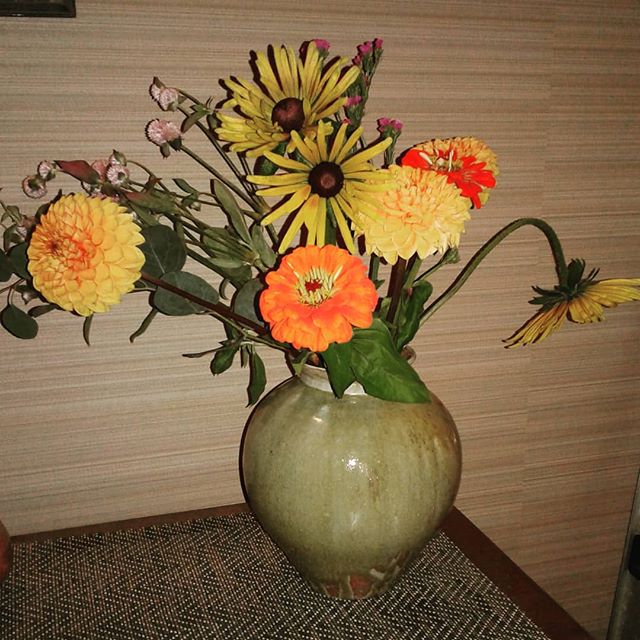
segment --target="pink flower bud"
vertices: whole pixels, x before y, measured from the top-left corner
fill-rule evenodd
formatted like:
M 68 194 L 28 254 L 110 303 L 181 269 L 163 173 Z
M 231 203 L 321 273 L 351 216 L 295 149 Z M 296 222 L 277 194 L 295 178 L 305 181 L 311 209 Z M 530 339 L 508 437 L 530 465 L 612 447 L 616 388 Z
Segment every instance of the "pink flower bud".
M 348 107 L 352 107 L 357 105 L 361 103 L 362 101 L 362 96 L 356 95 L 354 96 L 350 96 L 346 98 L 344 106 L 348 108 Z
M 382 49 L 383 41 L 383 39 L 381 38 L 375 38 L 373 41 L 373 48 L 376 49 Z
M 167 110 L 174 111 L 178 105 L 178 101 L 179 95 L 176 89 L 172 88 L 164 88 L 160 90 L 157 101 L 162 110 L 167 111 Z
M 98 174 L 100 182 L 106 180 L 106 175 L 107 169 L 109 165 L 109 162 L 102 159 L 98 159 L 91 163 L 91 168 Z
M 372 52 L 373 47 L 373 43 L 371 41 L 367 41 L 357 46 L 357 50 L 360 55 L 360 56 L 364 56 Z
M 362 58 L 360 54 L 358 54 L 352 58 L 352 64 L 355 66 L 360 66 L 362 62 Z
M 165 85 L 160 86 L 157 78 L 154 78 L 154 82 L 150 85 L 149 90 L 151 96 L 154 101 L 158 102 L 160 94 L 160 92 Z
M 326 53 L 328 52 L 330 48 L 330 44 L 327 40 L 323 39 L 313 39 L 312 42 L 315 43 L 316 47 L 319 51 L 321 53 Z
M 46 184 L 40 176 L 36 175 L 28 176 L 22 181 L 22 187 L 23 191 L 28 197 L 36 199 L 43 197 L 47 192 Z
M 48 161 L 41 161 L 38 165 L 37 169 L 37 173 L 43 180 L 47 181 L 53 179 L 55 176 L 55 168 L 54 164 Z
M 377 120 L 377 130 L 382 133 L 385 133 L 385 131 L 392 130 L 395 132 L 400 133 L 403 127 L 403 123 L 399 120 L 387 118 L 381 118 Z
M 147 124 L 146 131 L 146 135 L 150 141 L 159 146 L 181 138 L 180 128 L 175 123 L 164 120 L 154 119 Z

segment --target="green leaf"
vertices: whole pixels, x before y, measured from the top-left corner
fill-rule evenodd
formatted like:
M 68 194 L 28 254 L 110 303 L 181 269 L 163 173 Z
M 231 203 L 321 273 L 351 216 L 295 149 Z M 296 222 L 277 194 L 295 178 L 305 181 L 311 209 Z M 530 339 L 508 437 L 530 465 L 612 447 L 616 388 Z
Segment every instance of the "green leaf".
M 0 250 L 0 282 L 5 282 L 9 280 L 13 275 L 13 267 L 8 257 L 5 252 Z
M 164 197 L 148 192 L 122 191 L 122 193 L 127 199 L 131 203 L 158 213 L 173 213 L 175 210 L 175 205 L 169 196 Z
M 257 160 L 254 168 L 254 172 L 259 175 L 271 175 L 275 174 L 279 167 L 264 156 L 260 156 Z M 272 151 L 279 155 L 283 155 L 286 148 L 286 141 L 285 143 L 281 143 Z
M 332 343 L 321 355 L 326 365 L 329 381 L 334 392 L 337 398 L 342 398 L 346 389 L 357 379 L 351 367 L 351 342 L 343 344 Z
M 379 319 L 375 319 L 371 327 L 364 329 L 355 329 L 350 345 L 350 364 L 357 381 L 361 383 L 368 394 L 381 399 L 400 402 L 417 403 L 430 402 L 430 396 L 428 390 L 415 371 L 404 358 L 402 358 L 394 346 L 390 333 L 385 324 Z
M 41 305 L 35 306 L 29 309 L 28 313 L 32 318 L 36 318 L 56 309 L 58 309 L 58 306 L 54 304 L 45 304 Z
M 419 328 L 420 324 L 420 316 L 424 308 L 425 304 L 431 295 L 433 290 L 432 285 L 426 281 L 418 281 L 412 288 L 410 294 L 403 292 L 405 298 L 401 316 L 399 320 L 398 332 L 396 339 L 396 346 L 399 351 L 413 339 Z
M 11 263 L 14 273 L 20 277 L 26 279 L 30 279 L 31 277 L 28 269 L 27 242 L 22 242 L 12 248 L 9 252 L 8 257 Z
M 38 332 L 38 326 L 37 321 L 20 309 L 10 304 L 0 313 L 0 322 L 4 328 L 17 338 L 24 339 L 31 339 L 35 338 Z
M 233 310 L 240 315 L 253 321 L 259 324 L 263 324 L 263 320 L 258 316 L 258 301 L 259 295 L 264 288 L 264 284 L 257 277 L 245 283 L 237 292 L 233 301 Z
M 293 369 L 295 374 L 299 376 L 311 353 L 310 351 L 304 350 L 291 359 L 291 365 Z
M 132 343 L 140 336 L 145 333 L 147 329 L 151 323 L 158 313 L 157 309 L 152 308 L 149 313 L 145 317 L 139 327 L 135 332 L 130 335 L 129 340 Z
M 264 227 L 257 223 L 252 226 L 250 230 L 253 248 L 259 256 L 261 261 L 266 267 L 270 269 L 274 267 L 277 258 L 276 254 L 273 250 L 267 243 L 264 236 Z
M 17 224 L 12 224 L 4 230 L 3 235 L 3 248 L 5 252 L 9 250 L 12 245 L 17 241 L 18 237 L 16 233 Z
M 93 313 L 92 315 L 86 316 L 83 323 L 83 337 L 85 342 L 87 346 L 91 346 L 90 343 L 90 331 L 93 319 Z
M 222 347 L 216 353 L 210 364 L 210 370 L 213 375 L 218 375 L 229 369 L 239 348 L 239 343 L 234 343 L 234 344 Z
M 250 382 L 247 390 L 249 402 L 247 406 L 251 406 L 256 403 L 264 391 L 266 384 L 266 373 L 264 364 L 262 360 L 255 350 L 251 351 L 250 364 Z
M 213 180 L 213 190 L 215 197 L 228 218 L 230 223 L 239 236 L 247 245 L 251 245 L 251 239 L 245 219 L 237 203 L 230 190 L 219 180 Z
M 202 278 L 188 272 L 179 271 L 166 273 L 161 280 L 199 298 L 212 303 L 217 303 L 219 299 L 218 294 L 214 288 Z M 209 310 L 177 294 L 159 287 L 153 294 L 153 304 L 162 314 L 174 316 L 182 316 Z
M 173 181 L 179 188 L 187 193 L 192 194 L 197 194 L 197 190 L 193 187 L 186 181 L 180 178 L 175 178 Z
M 141 230 L 145 241 L 140 247 L 145 256 L 145 263 L 142 270 L 155 277 L 162 277 L 165 273 L 180 271 L 186 262 L 186 250 L 178 235 L 169 227 L 162 225 L 157 225 Z

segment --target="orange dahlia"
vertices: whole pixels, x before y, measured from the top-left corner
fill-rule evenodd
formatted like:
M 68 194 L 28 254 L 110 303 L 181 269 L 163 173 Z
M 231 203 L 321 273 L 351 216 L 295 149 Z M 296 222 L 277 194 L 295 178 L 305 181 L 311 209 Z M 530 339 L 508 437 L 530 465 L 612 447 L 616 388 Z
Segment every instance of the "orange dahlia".
M 463 196 L 471 199 L 474 207 L 479 208 L 488 200 L 488 189 L 493 188 L 496 183 L 495 177 L 498 173 L 496 157 L 492 150 L 481 140 L 471 137 L 457 137 L 446 139 L 436 139 L 419 144 L 407 151 L 402 158 L 401 162 L 402 166 L 409 166 L 446 175 L 449 182 L 455 184 L 460 190 Z
M 359 259 L 342 249 L 332 245 L 318 246 L 311 245 L 297 248 L 283 259 L 278 269 L 269 273 L 266 278 L 267 287 L 260 297 L 260 310 L 263 317 L 270 325 L 272 336 L 277 340 L 290 343 L 297 348 L 307 348 L 316 352 L 325 351 L 332 342 L 345 343 L 351 339 L 353 327 L 366 328 L 372 324 L 372 313 L 378 299 L 374 284 L 366 276 L 365 267 Z
M 65 196 L 51 205 L 34 230 L 28 249 L 28 267 L 33 279 L 33 285 L 47 300 L 68 311 L 74 311 L 83 316 L 88 316 L 95 312 L 103 312 L 120 301 L 122 295 L 132 290 L 144 263 L 144 253 L 136 246 L 145 242 L 139 228 L 127 210 L 111 200 L 77 194 Z

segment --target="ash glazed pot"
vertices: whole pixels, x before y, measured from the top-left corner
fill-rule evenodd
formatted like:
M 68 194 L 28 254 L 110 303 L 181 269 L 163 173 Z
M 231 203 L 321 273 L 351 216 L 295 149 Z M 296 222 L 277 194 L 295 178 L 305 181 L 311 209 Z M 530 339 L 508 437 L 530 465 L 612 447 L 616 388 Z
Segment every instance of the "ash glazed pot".
M 367 395 L 359 384 L 354 383 L 340 400 L 333 395 L 324 370 L 306 366 L 300 376 L 289 379 L 269 393 L 256 407 L 245 429 L 242 453 L 243 480 L 248 501 L 258 521 L 303 577 L 315 589 L 329 596 L 350 599 L 363 598 L 384 592 L 408 562 L 432 536 L 452 506 L 459 485 L 461 470 L 461 452 L 457 429 L 449 412 L 433 394 L 431 404 L 409 404 L 385 401 Z

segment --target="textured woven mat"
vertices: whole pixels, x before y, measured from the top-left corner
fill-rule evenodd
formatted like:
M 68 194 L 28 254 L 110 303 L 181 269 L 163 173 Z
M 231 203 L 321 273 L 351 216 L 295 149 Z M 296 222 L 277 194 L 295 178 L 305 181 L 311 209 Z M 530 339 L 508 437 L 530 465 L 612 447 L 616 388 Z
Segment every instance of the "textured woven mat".
M 331 600 L 308 589 L 250 514 L 242 514 L 113 533 L 97 534 L 15 545 L 13 570 L 0 588 L 0 640 L 35 639 L 94 639 L 107 640 L 139 639 L 308 640 L 469 640 L 489 638 L 513 640 L 549 640 L 442 532 L 433 538 L 398 583 L 385 594 L 362 602 Z

